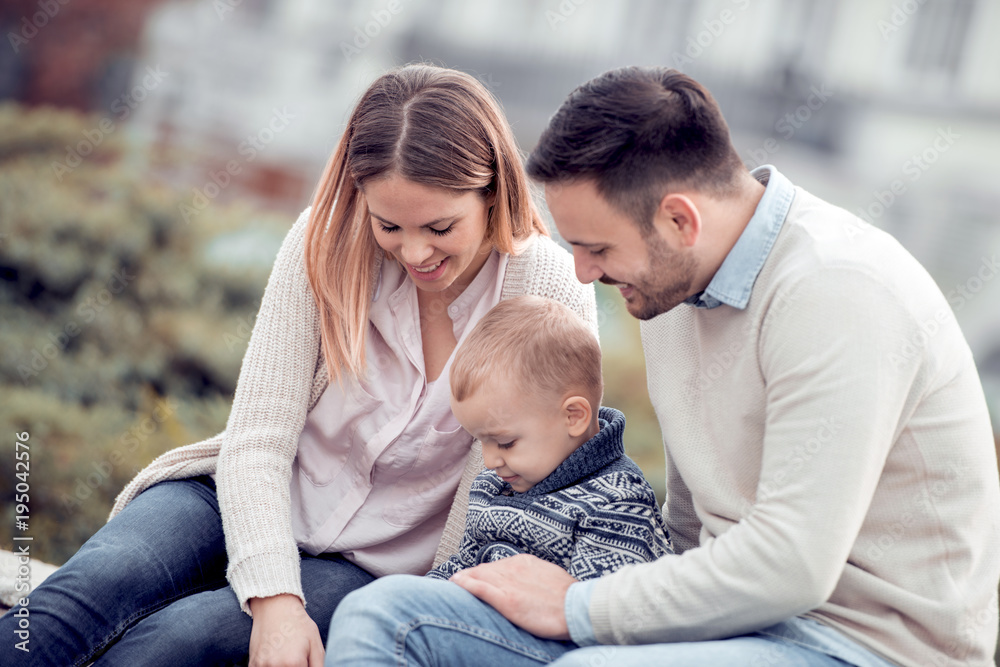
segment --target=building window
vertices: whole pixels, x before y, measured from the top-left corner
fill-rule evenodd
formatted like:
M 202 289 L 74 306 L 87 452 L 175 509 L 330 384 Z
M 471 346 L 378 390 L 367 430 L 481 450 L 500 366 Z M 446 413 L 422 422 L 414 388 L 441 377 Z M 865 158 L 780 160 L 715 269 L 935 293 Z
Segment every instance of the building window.
M 976 0 L 924 0 L 913 16 L 914 26 L 906 56 L 906 67 L 916 73 L 942 76 L 953 78 L 958 74 Z

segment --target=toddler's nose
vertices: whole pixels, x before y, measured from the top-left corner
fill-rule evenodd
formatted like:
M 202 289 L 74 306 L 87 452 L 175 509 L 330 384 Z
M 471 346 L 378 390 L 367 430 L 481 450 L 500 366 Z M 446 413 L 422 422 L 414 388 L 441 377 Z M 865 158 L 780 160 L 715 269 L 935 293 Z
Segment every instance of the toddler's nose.
M 495 470 L 503 466 L 503 459 L 496 451 L 496 447 L 484 447 L 483 450 L 484 463 L 486 467 Z

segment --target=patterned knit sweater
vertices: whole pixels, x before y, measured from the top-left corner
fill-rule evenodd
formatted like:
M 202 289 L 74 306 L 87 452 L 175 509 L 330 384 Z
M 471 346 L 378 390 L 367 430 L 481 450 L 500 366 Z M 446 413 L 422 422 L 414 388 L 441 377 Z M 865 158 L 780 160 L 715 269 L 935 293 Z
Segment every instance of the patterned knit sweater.
M 492 470 L 483 471 L 472 484 L 465 532 L 460 551 L 429 572 L 428 577 L 444 579 L 465 568 L 523 553 L 528 553 L 561 566 L 579 580 L 598 578 L 629 564 L 651 562 L 672 551 L 654 493 L 636 464 L 625 455 L 623 443 L 624 415 L 616 409 L 604 407 L 599 410 L 601 431 L 577 449 L 547 477 L 524 493 L 517 493 Z
M 330 382 L 320 345 L 320 325 L 317 305 L 305 270 L 305 234 L 310 212 L 306 208 L 288 234 L 274 264 L 243 362 L 226 429 L 212 438 L 166 452 L 139 473 L 119 495 L 108 520 L 146 488 L 161 481 L 215 473 L 229 563 L 227 577 L 245 612 L 250 614 L 248 599 L 290 593 L 305 601 L 301 587 L 299 553 L 291 528 L 290 472 L 306 417 Z M 552 298 L 572 308 L 598 335 L 594 287 L 577 282 L 571 256 L 548 237 L 535 236 L 515 255 L 509 257 L 500 299 L 529 294 Z M 436 564 L 459 550 L 471 482 L 484 467 L 480 446 L 474 442 L 437 551 Z

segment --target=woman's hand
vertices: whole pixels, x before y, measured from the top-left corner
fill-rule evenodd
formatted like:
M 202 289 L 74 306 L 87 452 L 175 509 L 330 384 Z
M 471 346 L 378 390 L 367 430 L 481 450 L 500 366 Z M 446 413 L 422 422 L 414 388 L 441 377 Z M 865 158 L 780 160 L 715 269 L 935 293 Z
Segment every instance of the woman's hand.
M 264 598 L 250 598 L 249 603 L 253 616 L 253 622 L 249 648 L 249 667 L 322 667 L 324 659 L 324 647 L 317 625 L 308 615 L 300 599 L 291 593 Z

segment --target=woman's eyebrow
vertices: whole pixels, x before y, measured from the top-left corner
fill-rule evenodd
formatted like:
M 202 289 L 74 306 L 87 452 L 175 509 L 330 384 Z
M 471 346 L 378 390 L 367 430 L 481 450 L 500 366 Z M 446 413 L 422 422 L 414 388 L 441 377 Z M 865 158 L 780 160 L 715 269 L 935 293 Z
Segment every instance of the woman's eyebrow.
M 456 219 L 459 216 L 457 215 L 443 217 L 423 224 L 419 228 L 427 228 L 440 223 Z M 394 226 L 400 226 L 398 225 L 373 212 L 369 211 L 370 215 L 384 224 Z

